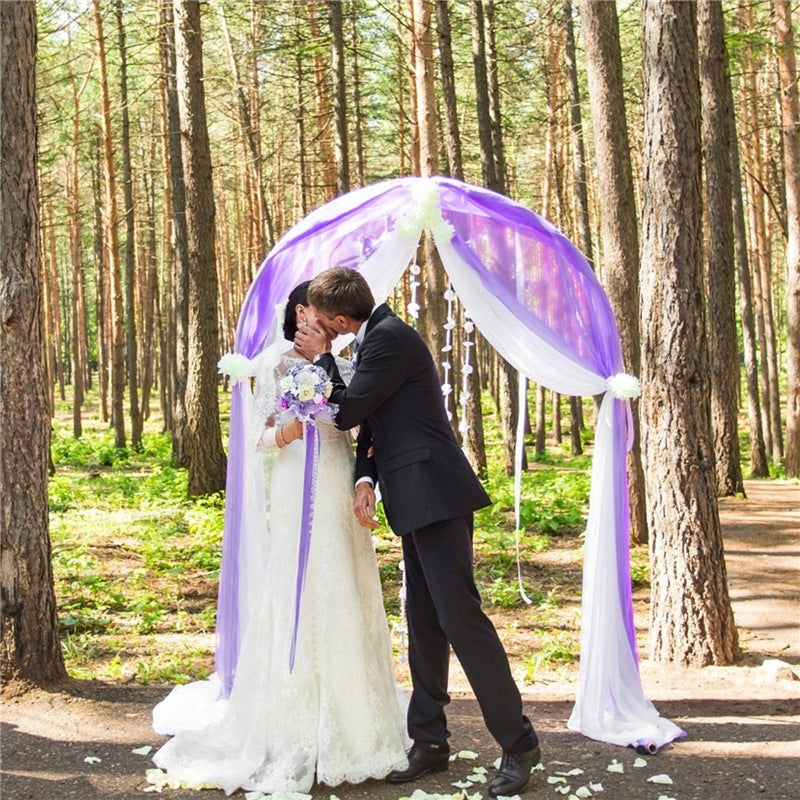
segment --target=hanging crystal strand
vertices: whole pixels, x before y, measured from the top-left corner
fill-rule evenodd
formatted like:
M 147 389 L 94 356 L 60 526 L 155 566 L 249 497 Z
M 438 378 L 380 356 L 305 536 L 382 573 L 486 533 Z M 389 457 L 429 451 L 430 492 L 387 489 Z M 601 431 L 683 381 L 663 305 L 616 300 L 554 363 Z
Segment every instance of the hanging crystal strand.
M 475 343 L 471 340 L 474 329 L 474 324 L 470 317 L 465 314 L 463 327 L 464 333 L 464 339 L 462 343 L 464 350 L 463 363 L 461 371 L 462 377 L 462 385 L 461 400 L 462 406 L 459 427 L 463 440 L 465 440 L 470 427 L 467 420 L 467 407 L 471 394 L 469 390 L 469 376 L 473 373 L 474 369 L 471 363 L 471 359 L 472 349 Z
M 406 640 L 408 631 L 407 609 L 406 605 L 407 589 L 405 566 L 404 561 L 400 560 L 398 567 L 402 574 L 402 585 L 399 594 L 400 604 L 402 611 L 402 622 L 395 625 L 394 631 L 400 636 L 400 654 L 399 659 L 401 663 L 406 663 L 408 659 L 407 654 Z
M 449 355 L 452 350 L 452 333 L 455 327 L 456 323 L 454 316 L 454 302 L 457 297 L 451 285 L 444 293 L 444 297 L 447 302 L 447 314 L 446 321 L 444 325 L 445 335 L 445 345 L 441 350 L 444 355 L 445 359 L 442 363 L 444 371 L 444 379 L 442 388 L 448 420 L 452 420 L 452 414 L 449 407 L 449 397 L 452 392 L 452 387 L 450 383 L 450 373 L 452 366 Z
M 417 288 L 421 285 L 418 277 L 421 273 L 421 269 L 417 262 L 417 258 L 415 253 L 414 259 L 409 269 L 412 276 L 409 282 L 410 290 L 410 301 L 407 306 L 407 310 L 410 317 L 414 320 L 418 319 L 420 307 L 417 301 Z

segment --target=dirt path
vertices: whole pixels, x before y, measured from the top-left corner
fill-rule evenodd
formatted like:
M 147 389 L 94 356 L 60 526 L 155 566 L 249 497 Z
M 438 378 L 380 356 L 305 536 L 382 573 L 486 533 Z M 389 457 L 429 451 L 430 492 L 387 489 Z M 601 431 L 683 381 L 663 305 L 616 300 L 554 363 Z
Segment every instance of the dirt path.
M 602 782 L 604 800 L 657 800 L 662 795 L 681 800 L 744 800 L 751 798 L 798 800 L 800 791 L 800 681 L 770 678 L 761 664 L 767 658 L 781 658 L 800 672 L 800 581 L 800 487 L 783 481 L 747 483 L 748 500 L 724 500 L 721 506 L 731 592 L 745 658 L 741 666 L 698 670 L 667 669 L 641 661 L 644 689 L 661 713 L 686 729 L 689 737 L 667 748 L 636 769 L 634 751 L 594 742 L 566 730 L 574 692 L 574 678 L 525 692 L 526 707 L 541 735 L 546 772 L 537 774 L 523 797 L 561 800 L 546 776 L 578 767 L 585 771 L 571 782 L 573 792 L 580 786 Z M 168 690 L 157 687 L 117 686 L 78 682 L 61 692 L 37 691 L 4 700 L 2 710 L 3 800 L 143 800 L 149 757 L 131 752 L 145 744 L 157 747 L 163 740 L 150 729 L 150 709 Z M 456 760 L 447 774 L 399 790 L 380 782 L 334 789 L 314 787 L 314 800 L 328 800 L 334 794 L 341 800 L 395 800 L 420 788 L 430 792 L 456 792 L 450 782 L 464 778 L 476 763 L 491 769 L 498 748 L 485 731 L 475 700 L 465 693 L 454 696 L 449 715 L 453 747 L 479 752 L 478 762 Z M 646 603 L 640 593 L 636 603 L 637 625 L 643 633 L 647 625 Z M 675 782 L 670 786 L 655 785 L 646 778 L 665 772 Z M 164 790 L 174 800 L 199 796 L 186 790 Z M 606 771 L 613 758 L 624 764 L 623 774 Z M 223 800 L 223 792 L 206 791 L 201 800 Z M 84 762 L 90 755 L 100 759 L 96 764 Z

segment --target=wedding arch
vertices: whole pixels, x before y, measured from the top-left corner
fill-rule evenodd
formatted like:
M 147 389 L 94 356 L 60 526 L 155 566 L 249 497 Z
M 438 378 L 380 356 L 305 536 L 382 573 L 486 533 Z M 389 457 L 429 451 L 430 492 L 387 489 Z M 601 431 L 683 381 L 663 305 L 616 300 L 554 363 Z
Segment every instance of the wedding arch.
M 260 582 L 261 548 L 259 521 L 265 518 L 262 459 L 252 445 L 253 397 L 247 377 L 257 375 L 259 359 L 275 348 L 287 347 L 281 332 L 283 310 L 290 289 L 334 264 L 360 270 L 370 285 L 378 303 L 386 299 L 407 269 L 412 270 L 410 314 L 416 313 L 417 266 L 414 259 L 422 230 L 430 229 L 451 285 L 446 295 L 449 311 L 457 295 L 470 321 L 520 375 L 520 400 L 524 403 L 524 378 L 566 395 L 604 395 L 597 418 L 584 555 L 579 685 L 568 727 L 596 740 L 654 750 L 684 733 L 658 713 L 643 694 L 638 668 L 629 565 L 629 524 L 626 455 L 632 434 L 629 399 L 638 394 L 638 380 L 624 373 L 618 328 L 608 299 L 585 257 L 550 223 L 518 203 L 486 189 L 445 177 L 423 178 L 409 177 L 389 180 L 345 194 L 316 209 L 286 233 L 264 260 L 245 298 L 239 318 L 233 355 L 224 359 L 224 371 L 232 376 L 232 390 L 225 521 L 217 625 L 216 673 L 229 692 L 243 631 Z M 455 321 L 449 314 L 446 326 L 449 335 Z M 463 363 L 469 370 L 469 346 Z M 523 436 L 518 430 L 518 455 Z

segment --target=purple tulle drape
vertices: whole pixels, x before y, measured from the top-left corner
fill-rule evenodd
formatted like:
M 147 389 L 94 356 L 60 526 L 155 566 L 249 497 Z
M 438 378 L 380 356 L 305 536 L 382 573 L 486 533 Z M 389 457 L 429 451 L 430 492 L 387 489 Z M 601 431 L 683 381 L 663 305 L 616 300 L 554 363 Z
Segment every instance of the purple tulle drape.
M 507 313 L 546 344 L 600 381 L 595 390 L 603 392 L 605 379 L 623 370 L 619 333 L 608 298 L 584 256 L 554 226 L 520 204 L 488 190 L 438 176 L 427 181 L 426 187 L 434 186 L 441 218 L 453 228 L 449 244 L 487 294 L 499 299 Z M 407 221 L 409 212 L 419 205 L 421 178 L 399 178 L 360 189 L 338 198 L 315 210 L 288 232 L 271 251 L 257 273 L 241 309 L 234 351 L 252 359 L 271 343 L 280 307 L 293 287 L 334 264 L 359 269 Z M 232 684 L 240 638 L 237 557 L 242 529 L 242 503 L 244 430 L 242 392 L 250 390 L 246 382 L 234 386 L 231 411 L 226 510 L 217 625 L 216 670 L 227 692 Z M 636 649 L 628 565 L 628 505 L 625 460 L 626 419 L 624 403 L 618 401 L 613 415 L 614 455 L 614 535 L 625 633 L 635 658 Z M 511 361 L 502 341 L 493 341 L 494 346 Z M 565 393 L 580 394 L 564 385 L 554 388 Z

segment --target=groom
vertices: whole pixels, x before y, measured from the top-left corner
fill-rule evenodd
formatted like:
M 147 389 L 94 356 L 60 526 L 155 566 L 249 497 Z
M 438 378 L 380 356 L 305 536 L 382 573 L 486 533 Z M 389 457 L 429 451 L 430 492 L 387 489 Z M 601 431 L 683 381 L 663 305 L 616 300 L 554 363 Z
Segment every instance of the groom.
M 491 503 L 462 452 L 446 417 L 440 383 L 430 352 L 417 332 L 400 320 L 385 303 L 376 307 L 369 286 L 358 272 L 337 266 L 320 274 L 308 287 L 308 301 L 318 318 L 318 326 L 299 329 L 294 347 L 327 371 L 334 385 L 330 401 L 338 405 L 336 424 L 341 430 L 360 426 L 356 458 L 356 514 L 363 525 L 376 528 L 374 481 L 379 482 L 387 519 L 394 532 L 401 536 L 407 582 L 407 611 L 410 637 L 409 654 L 413 691 L 408 711 L 408 732 L 413 741 L 407 770 L 390 772 L 387 781 L 400 784 L 449 767 L 449 747 L 444 706 L 450 701 L 447 691 L 450 644 L 453 648 L 474 691 L 489 730 L 504 750 L 499 772 L 489 789 L 490 796 L 512 795 L 525 786 L 540 755 L 538 739 L 529 720 L 523 715 L 521 698 L 510 671 L 508 660 L 494 627 L 482 610 L 472 571 L 472 512 Z M 330 351 L 330 339 L 344 333 L 355 333 L 356 371 L 348 387 L 343 382 Z

